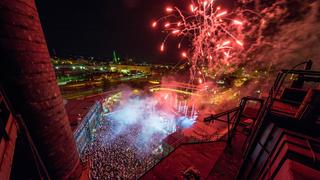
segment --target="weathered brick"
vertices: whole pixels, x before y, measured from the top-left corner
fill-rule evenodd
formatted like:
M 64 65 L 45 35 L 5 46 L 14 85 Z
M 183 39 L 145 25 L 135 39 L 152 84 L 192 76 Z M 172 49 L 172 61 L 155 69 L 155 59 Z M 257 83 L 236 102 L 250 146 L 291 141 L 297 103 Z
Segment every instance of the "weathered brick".
M 45 43 L 40 43 L 32 41 L 25 41 L 20 39 L 16 39 L 10 38 L 0 37 L 1 44 L 0 44 L 3 49 L 7 51 L 14 51 L 18 52 L 20 51 L 24 52 L 24 51 L 44 53 L 49 52 Z
M 50 58 L 35 5 L 34 0 L 2 0 L 0 4 L 0 54 L 1 58 L 0 63 L 0 79 L 16 111 L 21 114 L 28 127 L 41 156 L 52 179 L 78 179 L 82 171 L 78 153 L 77 152 L 71 129 L 63 103 L 60 91 L 56 81 L 55 73 L 51 64 Z
M 22 27 L 15 25 L 8 25 L 6 26 L 1 28 L 1 31 L 3 31 L 3 33 L 8 34 L 6 37 L 7 38 L 17 39 L 19 40 L 28 41 L 32 42 L 45 43 L 45 41 L 43 35 L 39 32 L 40 28 L 38 31 L 34 31 L 29 29 L 20 28 Z

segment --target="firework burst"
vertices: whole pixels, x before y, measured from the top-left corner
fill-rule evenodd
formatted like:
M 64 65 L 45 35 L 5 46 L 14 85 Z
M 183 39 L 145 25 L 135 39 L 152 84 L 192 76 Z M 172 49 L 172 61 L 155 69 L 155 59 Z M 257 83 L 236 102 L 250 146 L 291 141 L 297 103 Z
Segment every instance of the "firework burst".
M 187 60 L 191 64 L 190 73 L 190 80 L 197 80 L 199 84 L 204 83 L 204 75 L 215 73 L 226 67 L 230 67 L 236 63 L 234 60 L 236 55 L 242 51 L 244 44 L 241 33 L 244 22 L 243 18 L 237 16 L 237 12 L 231 12 L 218 6 L 218 4 L 213 0 L 197 0 L 195 1 L 190 1 L 189 9 L 183 10 L 177 7 L 166 7 L 165 10 L 166 15 L 156 21 L 152 22 L 152 27 L 154 28 L 161 27 L 162 30 L 166 35 L 160 47 L 160 51 L 165 51 L 168 38 L 173 37 L 178 38 L 179 42 L 177 48 L 181 50 L 181 57 Z

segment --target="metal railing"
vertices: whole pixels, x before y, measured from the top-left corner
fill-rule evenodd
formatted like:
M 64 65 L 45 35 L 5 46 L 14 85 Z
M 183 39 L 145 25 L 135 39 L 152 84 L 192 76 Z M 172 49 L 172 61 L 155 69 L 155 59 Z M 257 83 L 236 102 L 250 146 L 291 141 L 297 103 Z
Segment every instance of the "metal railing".
M 264 100 L 258 98 L 250 97 L 245 97 L 241 99 L 240 104 L 238 107 L 234 108 L 224 112 L 214 115 L 212 115 L 204 119 L 204 122 L 209 122 L 216 121 L 223 122 L 227 123 L 227 139 L 228 145 L 230 145 L 232 141 L 232 139 L 235 133 L 236 129 L 239 124 L 241 120 L 241 118 L 246 117 L 243 113 L 248 104 L 248 102 L 252 101 L 257 102 L 259 103 L 259 107 L 257 110 L 256 114 L 258 115 L 261 111 L 263 106 Z M 250 117 L 254 122 L 256 121 L 258 117 L 257 116 L 255 117 Z M 227 118 L 222 119 L 220 118 L 225 117 Z
M 209 122 L 219 121 L 220 122 L 227 123 L 227 141 L 230 146 L 231 142 L 231 129 L 233 128 L 236 121 L 239 117 L 239 113 L 240 113 L 242 108 L 240 107 L 241 106 L 237 107 L 227 111 L 214 115 L 212 115 L 204 119 L 204 122 L 208 123 Z M 221 118 L 226 117 L 226 120 Z
M 280 93 L 285 83 L 285 81 L 289 74 L 294 75 L 303 75 L 303 77 L 304 81 L 309 82 L 316 82 L 316 83 L 320 82 L 320 71 L 299 70 L 287 70 L 285 69 L 278 73 L 277 77 L 272 87 L 269 92 L 269 95 L 265 101 L 265 102 L 257 119 L 256 126 L 254 127 L 253 132 L 249 138 L 249 139 L 246 150 L 244 153 L 244 156 L 247 156 L 248 153 L 251 148 L 252 144 L 255 144 L 257 140 L 256 139 L 258 130 L 260 129 L 263 123 L 266 116 L 271 109 L 273 105 L 274 101 L 276 101 L 278 96 Z
M 269 96 L 274 97 L 280 93 L 281 87 L 283 87 L 283 85 L 288 75 L 293 75 L 304 76 L 300 78 L 302 78 L 304 82 L 320 82 L 320 71 L 299 70 L 298 70 L 289 70 L 285 69 L 278 73 L 277 77 L 272 88 L 271 88 Z
M 256 98 L 252 97 L 244 97 L 241 101 L 239 106 L 237 107 L 224 112 L 213 115 L 210 116 L 204 119 L 204 122 L 209 123 L 215 121 L 223 122 L 228 124 L 227 127 L 228 131 L 227 136 L 227 142 L 229 146 L 231 143 L 232 137 L 235 131 L 234 130 L 235 126 L 239 123 L 240 119 L 244 116 L 242 113 L 249 101 L 254 101 L 259 103 L 260 105 L 257 114 L 260 113 L 264 101 L 261 99 Z M 174 146 L 168 145 L 172 147 L 173 148 L 167 148 L 166 151 L 163 156 L 155 160 L 145 168 L 145 172 L 137 178 L 141 178 L 149 172 L 154 168 L 162 161 L 168 157 L 172 153 L 176 150 L 183 145 L 196 144 L 210 143 L 217 142 L 224 142 L 226 141 L 222 138 L 224 135 L 222 137 L 220 136 L 214 140 L 210 140 L 190 139 L 186 142 L 185 141 L 180 139 L 175 142 Z M 256 117 L 251 117 L 255 120 L 256 120 Z M 226 120 L 221 118 L 226 117 Z
M 302 84 L 301 88 L 303 88 L 304 83 L 307 82 L 319 83 L 320 81 L 320 71 L 300 70 L 296 70 L 293 69 L 289 70 L 283 70 L 279 72 L 273 86 L 272 87 L 269 92 L 269 95 L 266 100 L 257 119 L 257 121 L 252 133 L 249 137 L 247 142 L 250 142 L 245 144 L 246 147 L 244 153 L 243 152 L 244 158 L 244 164 L 246 161 L 246 159 L 248 159 L 250 154 L 253 150 L 256 144 L 259 144 L 259 133 L 264 124 L 265 124 L 267 115 L 271 112 L 273 105 L 274 102 L 279 100 L 278 99 L 279 95 L 281 94 L 282 90 L 288 87 L 288 85 L 291 87 L 287 82 L 288 75 L 297 76 L 302 81 L 304 81 L 300 84 Z M 239 173 L 242 172 L 241 168 L 239 172 Z M 239 175 L 238 173 L 238 177 L 239 179 Z M 270 160 L 269 158 L 268 161 Z

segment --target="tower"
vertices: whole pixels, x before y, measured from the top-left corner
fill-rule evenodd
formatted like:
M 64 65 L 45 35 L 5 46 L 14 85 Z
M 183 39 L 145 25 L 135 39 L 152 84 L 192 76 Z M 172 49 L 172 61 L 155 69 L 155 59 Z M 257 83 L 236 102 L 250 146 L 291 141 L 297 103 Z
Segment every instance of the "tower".
M 52 179 L 78 179 L 82 173 L 82 169 L 72 133 L 62 99 L 50 58 L 34 0 L 26 0 L 22 1 L 16 0 L 1 0 L 0 6 L 0 81 L 16 113 L 20 115 L 26 124 L 43 162 L 49 174 Z

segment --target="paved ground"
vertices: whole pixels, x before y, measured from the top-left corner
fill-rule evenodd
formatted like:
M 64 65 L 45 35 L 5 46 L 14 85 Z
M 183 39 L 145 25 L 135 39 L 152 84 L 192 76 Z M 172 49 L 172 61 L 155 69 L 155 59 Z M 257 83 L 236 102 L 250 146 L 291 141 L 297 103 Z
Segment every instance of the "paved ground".
M 243 144 L 245 140 L 246 136 L 242 134 L 238 133 L 234 136 L 231 147 L 227 147 L 219 158 L 217 162 L 213 168 L 212 169 L 210 173 L 210 174 L 205 178 L 209 180 L 214 179 L 221 180 L 219 179 L 227 180 L 231 180 L 235 179 L 239 169 L 243 155 L 242 156 L 243 150 Z
M 156 166 L 144 176 L 141 178 L 146 180 L 155 179 L 183 179 L 182 175 L 185 170 L 192 166 L 196 169 L 200 171 L 200 175 L 203 177 L 207 177 L 210 171 L 216 162 L 219 158 L 225 147 L 225 142 L 209 142 L 211 143 L 189 144 L 182 145 L 171 153 L 168 157 L 164 159 Z

